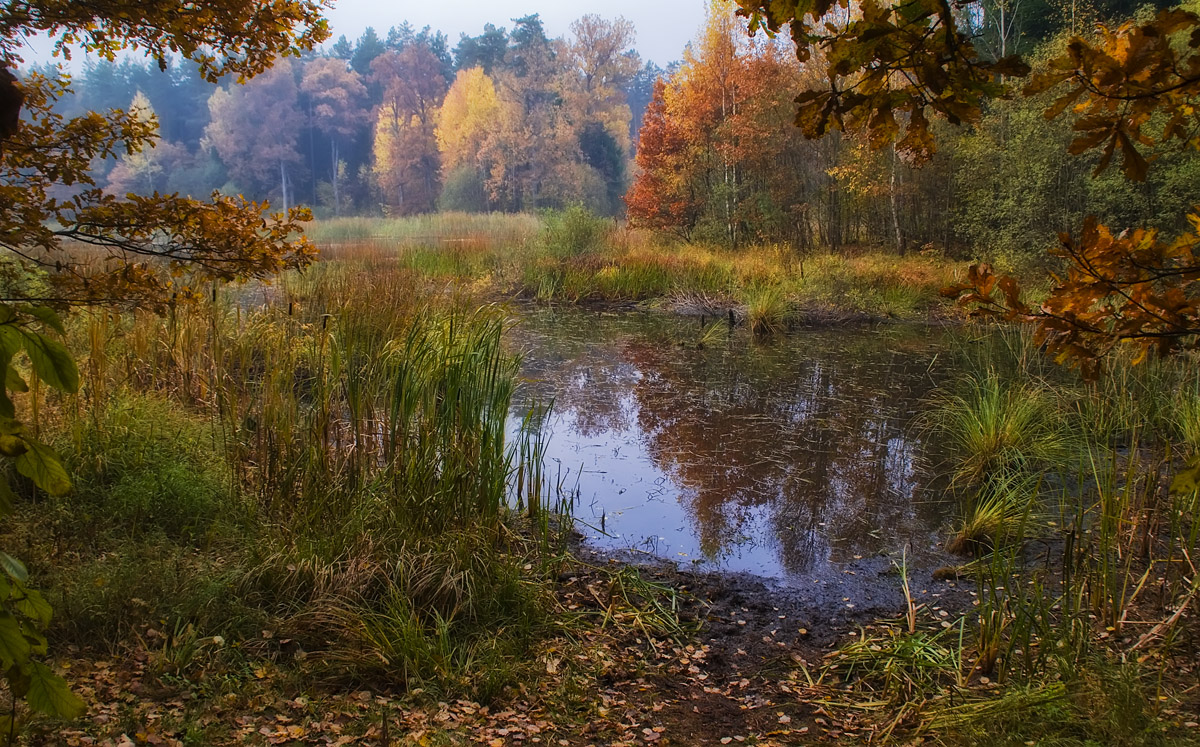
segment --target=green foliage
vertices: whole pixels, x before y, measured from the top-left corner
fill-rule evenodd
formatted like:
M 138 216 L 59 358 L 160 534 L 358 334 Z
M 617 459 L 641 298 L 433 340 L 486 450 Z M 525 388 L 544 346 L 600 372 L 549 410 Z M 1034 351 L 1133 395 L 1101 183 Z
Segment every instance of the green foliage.
M 87 535 L 119 525 L 121 535 L 137 541 L 157 532 L 182 543 L 200 544 L 221 522 L 235 524 L 243 520 L 245 511 L 230 493 L 231 482 L 221 453 L 215 446 L 210 424 L 180 410 L 170 402 L 158 397 L 119 392 L 107 403 L 98 418 L 77 423 L 70 439 L 78 446 L 62 448 L 75 477 L 76 491 L 71 501 L 70 518 L 78 534 Z
M 581 205 L 573 205 L 560 211 L 548 211 L 544 218 L 540 242 L 547 247 L 552 255 L 562 257 L 574 257 L 598 251 L 602 248 L 611 228 L 610 222 L 593 214 Z
M 1013 271 L 1028 272 L 1044 267 L 1048 259 L 1045 251 L 1056 242 L 1058 232 L 1071 230 L 1083 218 L 1088 165 L 1078 160 L 1061 157 L 1071 133 L 1064 123 L 1044 119 L 1039 103 L 1023 100 L 1019 102 L 998 102 L 990 108 L 978 126 L 961 134 L 951 150 L 957 193 L 954 203 L 955 230 L 971 248 L 981 252 L 987 259 Z
M 115 536 L 127 526 L 118 514 L 110 518 L 109 531 L 94 536 L 84 533 L 76 537 L 69 522 L 60 523 L 60 531 L 69 538 L 78 555 L 72 560 L 61 560 L 41 574 L 58 613 L 52 631 L 57 639 L 87 650 L 117 651 L 137 635 L 145 636 L 147 628 L 168 633 L 172 627 L 191 625 L 206 635 L 219 634 L 236 641 L 259 636 L 271 617 L 238 587 L 246 577 L 247 549 L 262 539 L 251 532 L 227 532 L 212 537 L 213 545 L 206 553 L 162 535 L 147 535 L 127 540 Z
M 12 461 L 15 470 L 51 496 L 62 496 L 71 491 L 70 479 L 56 452 L 30 434 L 16 418 L 16 409 L 8 391 L 21 392 L 29 390 L 26 378 L 16 369 L 15 356 L 23 350 L 30 366 L 29 377 L 67 394 L 74 394 L 79 388 L 79 373 L 74 361 L 61 342 L 35 329 L 33 325 L 41 325 L 61 334 L 65 330 L 58 316 L 52 309 L 24 305 L 4 304 L 0 306 L 0 365 L 7 373 L 0 405 L 0 453 Z M 28 587 L 29 577 L 23 564 L 5 553 L 0 553 L 0 629 L 0 666 L 14 699 L 23 700 L 32 711 L 60 718 L 76 718 L 85 710 L 84 702 L 71 692 L 64 680 L 35 657 L 48 654 L 48 645 L 44 632 L 51 622 L 52 610 L 38 591 Z M 5 477 L 0 477 L 0 490 L 5 498 L 0 504 L 0 515 L 10 514 L 13 509 L 12 492 Z
M 600 212 L 606 215 L 616 214 L 619 210 L 626 185 L 626 155 L 621 152 L 621 147 L 607 130 L 598 123 L 594 122 L 584 126 L 579 135 L 580 148 L 585 160 L 600 176 L 602 187 Z

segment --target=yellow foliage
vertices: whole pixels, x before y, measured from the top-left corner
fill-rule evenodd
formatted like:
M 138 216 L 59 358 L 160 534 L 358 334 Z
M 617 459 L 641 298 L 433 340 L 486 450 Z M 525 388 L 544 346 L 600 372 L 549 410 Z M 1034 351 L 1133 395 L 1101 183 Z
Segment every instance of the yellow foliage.
M 490 131 L 494 128 L 500 113 L 500 101 L 493 81 L 479 66 L 466 70 L 460 70 L 445 99 L 439 114 L 436 135 L 438 147 L 443 156 L 444 167 L 448 170 L 461 165 L 474 163 L 475 157 Z

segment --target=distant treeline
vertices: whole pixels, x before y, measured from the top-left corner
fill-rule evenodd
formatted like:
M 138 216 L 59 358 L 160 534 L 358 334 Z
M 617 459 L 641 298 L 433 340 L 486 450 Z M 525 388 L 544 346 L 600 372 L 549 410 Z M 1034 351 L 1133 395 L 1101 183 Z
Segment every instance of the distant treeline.
M 76 93 L 59 103 L 64 114 L 131 106 L 159 118 L 162 139 L 157 148 L 97 163 L 100 182 L 115 194 L 158 190 L 202 196 L 217 188 L 285 205 L 308 204 L 320 215 L 405 215 L 439 210 L 525 211 L 581 205 L 597 215 L 628 215 L 630 222 L 696 240 L 736 245 L 778 241 L 800 249 L 860 245 L 953 249 L 1018 263 L 1042 256 L 1059 231 L 1075 230 L 1090 213 L 1117 229 L 1144 224 L 1172 230 L 1194 201 L 1194 185 L 1200 182 L 1200 158 L 1190 150 L 1158 153 L 1147 183 L 1131 184 L 1114 170 L 1093 179 L 1096 158 L 1068 156 L 1069 124 L 1041 116 L 1049 102 L 1035 98 L 993 102 L 976 126 L 936 126 L 938 154 L 917 169 L 894 148 L 835 132 L 820 140 L 807 141 L 793 125 L 796 91 L 824 85 L 818 65 L 801 66 L 787 38 L 751 38 L 727 1 L 710 0 L 708 23 L 668 71 L 640 60 L 631 23 L 588 15 L 573 23 L 567 38 L 550 39 L 537 14 L 514 19 L 511 29 L 487 25 L 479 36 L 463 35 L 453 49 L 445 34 L 402 24 L 381 37 L 370 28 L 353 44 L 343 36 L 323 54 L 285 61 L 244 85 L 210 86 L 191 69 L 134 62 L 89 62 L 74 83 Z M 989 59 L 1020 52 L 1037 65 L 1074 34 L 1090 33 L 1098 21 L 1117 22 L 1155 9 L 1122 0 L 983 0 L 970 6 L 978 51 Z
M 1116 229 L 1147 225 L 1174 230 L 1196 200 L 1196 184 L 1200 183 L 1200 155 L 1178 148 L 1157 154 L 1146 183 L 1130 183 L 1116 167 L 1093 177 L 1101 155 L 1080 158 L 1067 152 L 1075 133 L 1066 117 L 1048 121 L 1044 114 L 1054 95 L 991 102 L 976 125 L 955 127 L 936 121 L 937 154 L 930 163 L 910 164 L 894 142 L 869 143 L 866 137 L 833 131 L 820 140 L 807 140 L 794 125 L 796 91 L 827 88 L 822 58 L 801 66 L 787 40 L 748 37 L 742 22 L 718 2 L 698 39 L 685 51 L 683 63 L 657 84 L 640 133 L 636 175 L 627 198 L 630 223 L 679 234 L 683 238 L 736 246 L 761 242 L 783 242 L 800 249 L 869 245 L 908 251 L 934 247 L 1019 265 L 1043 257 L 1059 232 L 1077 231 L 1089 213 Z M 1019 52 L 1036 67 L 1066 44 L 1072 34 L 1092 33 L 1098 21 L 1117 22 L 1155 10 L 1118 1 L 1105 6 L 1053 0 L 987 0 L 970 6 L 978 54 L 992 59 Z
M 522 210 L 580 204 L 600 214 L 620 213 L 637 129 L 655 81 L 663 71 L 638 57 L 632 23 L 587 15 L 572 24 L 569 38 L 548 39 L 537 13 L 514 20 L 511 30 L 487 24 L 480 36 L 462 36 L 454 48 L 443 33 L 402 23 L 382 37 L 369 27 L 355 43 L 343 36 L 323 54 L 279 61 L 273 69 L 241 86 L 230 80 L 220 87 L 203 81 L 194 67 L 126 59 L 119 62 L 88 60 L 57 108 L 65 116 L 112 109 L 135 109 L 159 120 L 161 139 L 156 148 L 97 162 L 98 182 L 114 194 L 160 191 L 205 196 L 218 189 L 286 205 L 309 204 L 320 214 L 413 214 L 437 209 Z M 27 74 L 57 75 L 50 65 L 32 68 Z

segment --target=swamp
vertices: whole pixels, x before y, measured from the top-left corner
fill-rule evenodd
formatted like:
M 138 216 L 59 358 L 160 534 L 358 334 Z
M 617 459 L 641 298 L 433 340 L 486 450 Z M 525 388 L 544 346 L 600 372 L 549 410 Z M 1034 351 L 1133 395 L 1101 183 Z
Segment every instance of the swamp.
M 718 0 L 621 6 L 634 18 L 564 17 L 556 6 L 418 9 L 379 34 L 385 11 L 361 0 L 26 1 L 0 5 L 0 743 L 55 746 L 394 745 L 1163 745 L 1200 743 L 1200 219 L 1194 195 L 1200 172 L 1200 4 L 972 0 L 848 0 L 836 3 Z M 446 31 L 421 24 L 435 10 Z
M 1196 493 L 1171 489 L 1171 479 L 1197 447 L 1200 383 L 1193 365 L 1121 361 L 1095 384 L 1047 359 L 1023 330 L 946 318 L 950 308 L 920 317 L 833 320 L 789 302 L 774 333 L 754 332 L 746 305 L 695 296 L 658 304 L 542 300 L 507 263 L 520 254 L 499 240 L 434 263 L 422 244 L 326 246 L 321 263 L 267 285 L 215 287 L 205 302 L 169 314 L 81 312 L 67 331 L 71 349 L 82 350 L 80 395 L 38 394 L 36 427 L 62 453 L 75 483 L 74 493 L 17 509 L 17 540 L 56 612 L 55 636 L 74 653 L 67 677 L 101 709 L 92 726 L 62 732 L 74 744 L 116 733 L 187 744 L 399 739 L 401 743 L 710 743 L 727 739 L 763 744 L 930 738 L 953 743 L 982 743 L 998 718 L 1023 740 L 1159 743 L 1187 737 L 1195 710 L 1193 630 L 1187 608 L 1195 595 Z

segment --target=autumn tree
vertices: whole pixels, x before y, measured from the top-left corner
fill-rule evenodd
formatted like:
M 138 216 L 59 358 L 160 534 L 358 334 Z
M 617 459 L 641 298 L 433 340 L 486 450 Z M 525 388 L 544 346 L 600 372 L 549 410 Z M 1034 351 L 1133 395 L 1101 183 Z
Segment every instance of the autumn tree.
M 483 189 L 483 171 L 485 165 L 481 157 L 482 146 L 496 126 L 500 111 L 500 102 L 494 83 L 481 66 L 459 71 L 444 99 L 435 132 L 447 183 L 474 180 L 478 182 L 479 189 Z M 465 186 L 457 188 L 468 190 Z
M 659 79 L 665 76 L 666 72 L 652 61 L 647 61 L 623 87 L 623 92 L 631 113 L 630 133 L 631 141 L 636 145 L 642 122 L 642 118 L 653 95 L 656 83 Z
M 486 183 L 490 197 L 505 208 L 518 211 L 537 207 L 562 199 L 571 189 L 567 186 L 571 176 L 565 173 L 576 160 L 577 144 L 564 122 L 559 45 L 546 36 L 540 16 L 533 14 L 516 19 L 502 68 L 496 71 L 495 78 L 500 104 L 496 124 L 482 144 L 481 158 L 486 164 Z
M 440 59 L 426 43 L 407 44 L 400 52 L 388 52 L 376 59 L 372 66 L 372 76 L 383 92 L 383 100 L 377 112 L 374 133 L 374 174 L 389 204 L 403 213 L 426 212 L 433 209 L 437 197 L 441 162 L 436 132 L 436 115 L 447 90 Z
M 639 223 L 667 227 L 672 214 L 682 220 L 676 228 L 689 237 L 704 221 L 717 228 L 712 232 L 732 247 L 741 240 L 738 213 L 746 176 L 738 157 L 741 150 L 735 140 L 739 132 L 730 126 L 745 104 L 744 80 L 748 70 L 749 52 L 730 9 L 718 0 L 709 6 L 708 19 L 697 43 L 686 51 L 683 63 L 668 85 L 659 87 L 644 119 L 638 156 L 641 173 L 631 193 L 630 217 Z
M 384 44 L 389 51 L 400 52 L 411 45 L 424 45 L 437 60 L 439 64 L 439 72 L 445 82 L 452 80 L 455 70 L 454 60 L 447 35 L 440 31 L 435 31 L 428 25 L 418 31 L 406 20 L 401 25 L 390 27 Z
M 274 66 L 244 85 L 237 85 L 215 91 L 209 103 L 211 121 L 206 130 L 206 139 L 216 151 L 240 188 L 266 191 L 272 183 L 278 185 L 280 197 L 285 209 L 296 200 L 290 199 L 292 181 L 288 171 L 303 162 L 297 146 L 304 117 L 298 107 L 298 90 L 290 61 L 282 58 Z
M 573 22 L 570 27 L 573 37 L 567 46 L 570 63 L 577 78 L 578 88 L 577 104 L 582 121 L 598 121 L 607 126 L 607 120 L 615 114 L 624 128 L 630 112 L 623 91 L 640 69 L 641 61 L 633 46 L 636 36 L 633 24 L 621 17 L 610 21 L 593 14 L 588 14 Z
M 615 212 L 625 186 L 631 113 L 625 100 L 624 87 L 641 67 L 633 45 L 633 27 L 626 21 L 587 16 L 572 25 L 573 39 L 548 39 L 540 17 L 536 14 L 514 19 L 511 32 L 489 26 L 480 37 L 463 37 L 455 54 L 461 67 L 438 116 L 437 136 L 450 206 L 462 198 L 473 207 L 479 204 L 477 186 L 482 185 L 489 207 L 514 210 L 582 204 L 598 212 Z
M 185 297 L 196 287 L 170 269 L 198 269 L 201 277 L 263 276 L 308 259 L 312 251 L 308 242 L 284 240 L 298 230 L 288 217 L 267 218 L 264 207 L 239 198 L 215 198 L 207 203 L 171 195 L 122 199 L 105 193 L 94 183 L 91 167 L 95 159 L 138 152 L 157 141 L 154 125 L 126 111 L 90 112 L 66 119 L 53 111 L 55 103 L 70 92 L 69 76 L 31 73 L 18 82 L 11 72 L 18 63 L 23 34 L 50 33 L 64 55 L 74 48 L 110 60 L 123 49 L 142 50 L 165 66 L 171 53 L 194 61 L 202 75 L 213 80 L 226 73 L 249 76 L 267 69 L 281 55 L 297 55 L 325 38 L 327 32 L 319 1 L 276 0 L 254 4 L 230 0 L 160 3 L 150 7 L 118 0 L 94 3 L 25 3 L 0 7 L 0 67 L 5 71 L 0 89 L 0 124 L 4 124 L 0 175 L 0 234 L 3 247 L 32 266 L 51 269 L 58 292 L 55 301 L 105 300 L 157 304 Z M 77 266 L 63 249 L 65 243 L 88 245 L 112 258 L 107 272 Z M 68 201 L 49 197 L 65 188 L 72 196 Z
M 667 83 L 660 78 L 655 85 L 654 92 L 643 118 L 636 158 L 639 171 L 626 197 L 628 216 L 632 225 L 677 232 L 685 239 L 690 238 L 700 216 L 700 199 L 688 176 L 688 166 L 685 161 L 687 153 L 684 135 L 667 111 L 666 95 Z
M 624 90 L 641 68 L 640 57 L 632 48 L 636 32 L 630 22 L 621 17 L 610 21 L 589 13 L 571 24 L 572 38 L 566 47 L 570 67 L 564 91 L 567 114 L 578 132 L 578 145 L 585 164 L 596 172 L 605 184 L 609 211 L 614 211 L 626 186 L 626 163 L 630 149 L 630 121 L 632 117 Z
M 341 184 L 344 180 L 345 164 L 341 156 L 340 145 L 357 134 L 368 116 L 365 108 L 367 91 L 357 72 L 343 61 L 335 58 L 320 58 L 307 63 L 304 67 L 300 90 L 308 98 L 308 112 L 312 126 L 329 140 L 329 172 L 333 195 L 335 216 L 341 214 Z

